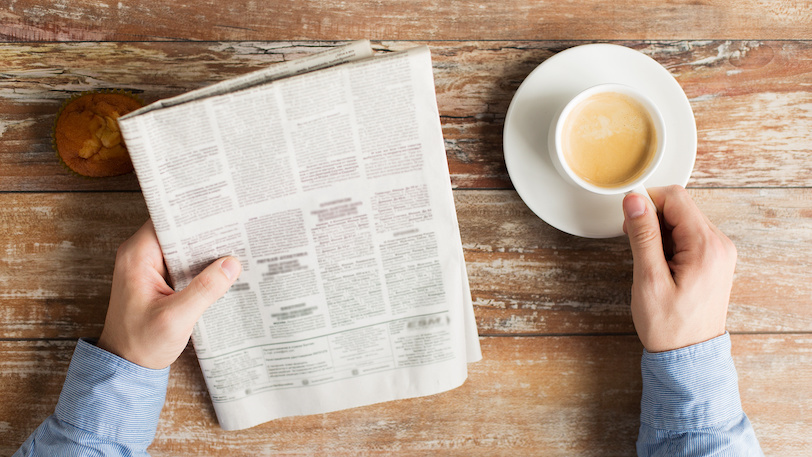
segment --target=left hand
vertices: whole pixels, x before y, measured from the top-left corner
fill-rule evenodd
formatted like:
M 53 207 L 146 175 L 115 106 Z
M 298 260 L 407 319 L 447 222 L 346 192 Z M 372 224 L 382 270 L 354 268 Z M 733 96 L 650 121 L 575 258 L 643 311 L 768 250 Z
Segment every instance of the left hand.
M 160 369 L 165 368 L 175 361 L 187 345 L 195 323 L 210 305 L 226 293 L 242 271 L 241 263 L 235 257 L 226 257 L 216 260 L 198 275 L 185 289 L 176 293 L 167 283 L 167 272 L 152 221 L 148 220 L 134 235 L 120 246 L 116 257 L 111 296 L 103 331 L 97 346 L 145 368 Z

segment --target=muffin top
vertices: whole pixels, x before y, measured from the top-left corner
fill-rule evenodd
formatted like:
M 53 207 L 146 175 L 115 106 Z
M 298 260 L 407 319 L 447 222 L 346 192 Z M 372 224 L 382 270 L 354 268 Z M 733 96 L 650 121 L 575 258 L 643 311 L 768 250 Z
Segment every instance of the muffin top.
M 57 151 L 63 162 L 72 170 L 81 175 L 95 177 L 114 176 L 131 172 L 133 167 L 119 131 L 117 119 L 122 116 L 141 107 L 142 103 L 128 95 L 113 93 L 89 93 L 81 96 L 69 102 L 63 109 L 56 123 L 54 134 Z

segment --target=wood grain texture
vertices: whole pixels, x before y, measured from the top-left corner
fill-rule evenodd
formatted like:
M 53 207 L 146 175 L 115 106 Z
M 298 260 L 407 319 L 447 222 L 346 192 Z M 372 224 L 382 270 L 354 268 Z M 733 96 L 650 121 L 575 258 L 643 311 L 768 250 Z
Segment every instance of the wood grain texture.
M 513 191 L 456 191 L 455 195 L 462 237 L 480 333 L 558 333 L 633 332 L 629 308 L 632 258 L 625 237 L 603 240 L 583 239 L 558 231 L 536 217 Z M 812 331 L 812 286 L 808 282 L 812 251 L 809 247 L 812 242 L 812 195 L 808 189 L 691 189 L 690 193 L 701 209 L 738 247 L 738 262 L 727 322 L 729 330 L 738 332 Z
M 138 190 L 134 175 L 103 179 L 83 179 L 62 168 L 51 146 L 51 131 L 60 103 L 74 93 L 103 88 L 128 89 L 151 102 L 263 67 L 277 61 L 296 58 L 340 43 L 333 42 L 103 43 L 72 43 L 0 44 L 0 59 L 5 63 L 0 77 L 0 191 Z M 809 187 L 812 182 L 812 74 L 812 41 L 701 41 L 653 42 L 625 41 L 619 43 L 640 50 L 665 66 L 684 88 L 696 115 L 699 141 L 696 165 L 689 185 L 697 187 Z M 515 91 L 530 72 L 548 57 L 581 42 L 480 42 L 429 42 L 433 57 L 437 96 L 453 185 L 458 188 L 511 188 L 502 153 L 503 119 Z M 390 41 L 374 43 L 379 52 L 404 49 L 423 43 Z
M 326 414 L 278 420 L 239 433 L 219 430 L 192 348 L 188 348 L 173 368 L 166 402 L 152 456 L 316 455 L 633 456 L 638 425 L 640 344 L 635 336 L 628 307 L 632 260 L 626 239 L 588 240 L 561 233 L 532 214 L 513 190 L 503 161 L 502 138 L 505 114 L 516 89 L 534 68 L 557 52 L 584 43 L 607 41 L 638 49 L 664 66 L 681 83 L 695 114 L 699 139 L 697 160 L 689 185 L 700 208 L 738 245 L 739 258 L 728 320 L 744 406 L 767 456 L 812 456 L 812 282 L 812 139 L 812 6 L 809 1 L 761 0 L 526 1 L 406 0 L 227 2 L 123 0 L 0 0 L 0 303 L 0 455 L 10 455 L 54 408 L 77 336 L 98 336 L 104 319 L 116 247 L 148 217 L 135 175 L 103 179 L 83 179 L 62 168 L 51 146 L 50 133 L 61 102 L 76 92 L 106 88 L 130 89 L 148 103 L 358 38 L 369 38 L 380 53 L 426 44 L 431 48 L 438 102 L 484 359 L 470 366 L 470 381 L 449 393 Z
M 379 39 L 462 40 L 537 39 L 678 39 L 689 37 L 739 39 L 811 39 L 812 8 L 805 1 L 747 0 L 732 2 L 720 0 L 670 2 L 661 0 L 607 2 L 600 0 L 582 0 L 578 2 L 532 2 L 520 0 L 481 2 L 466 0 L 431 1 L 396 0 L 328 1 L 310 0 L 266 2 L 188 2 L 172 0 L 157 3 L 147 0 L 115 1 L 103 0 L 73 0 L 69 4 L 59 1 L 14 0 L 4 4 L 0 17 L 0 37 L 8 41 L 250 40 L 325 40 L 363 38 Z
M 166 404 L 162 413 L 155 442 L 150 448 L 152 456 L 315 455 L 440 455 L 491 456 L 539 455 L 552 456 L 632 456 L 637 433 L 641 387 L 639 361 L 642 348 L 635 336 L 481 338 L 484 360 L 469 366 L 469 379 L 463 386 L 446 393 L 325 414 L 276 420 L 244 431 L 224 432 L 218 427 L 193 351 L 189 348 L 172 368 Z M 807 433 L 812 401 L 812 336 L 787 333 L 783 335 L 733 335 L 733 354 L 739 375 L 742 402 L 766 455 L 809 455 L 812 451 L 812 437 Z M 52 414 L 75 342 L 0 342 L 0 385 L 5 397 L 0 406 L 0 453 L 9 456 L 47 415 Z
M 629 310 L 632 259 L 626 239 L 590 240 L 564 234 L 537 218 L 513 191 L 454 191 L 478 326 L 481 334 L 551 334 L 634 333 Z M 115 249 L 148 218 L 141 194 L 130 192 L 94 193 L 0 194 L 0 223 L 12 229 L 0 234 L 0 301 L 0 336 L 7 338 L 73 338 L 99 335 L 106 311 Z M 812 189 L 695 189 L 690 192 L 701 208 L 738 246 L 739 260 L 727 327 L 735 332 L 812 332 L 812 285 L 808 280 L 812 262 Z
M 100 336 L 109 297 L 115 254 L 119 245 L 139 228 L 148 217 L 141 193 L 119 193 L 103 194 L 81 193 L 54 193 L 50 194 L 0 194 L 0 225 L 6 229 L 0 234 L 3 255 L 0 261 L 0 338 L 74 338 L 78 336 Z

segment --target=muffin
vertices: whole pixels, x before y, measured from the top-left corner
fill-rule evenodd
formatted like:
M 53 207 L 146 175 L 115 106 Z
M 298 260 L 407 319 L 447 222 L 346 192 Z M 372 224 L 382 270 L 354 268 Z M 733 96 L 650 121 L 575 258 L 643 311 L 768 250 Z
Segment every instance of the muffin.
M 129 94 L 112 92 L 103 93 L 87 93 L 67 101 L 60 113 L 56 122 L 54 132 L 54 141 L 57 152 L 63 163 L 73 171 L 81 175 L 91 177 L 101 177 L 121 175 L 132 171 L 133 167 L 119 130 L 117 118 L 144 106 L 141 102 Z

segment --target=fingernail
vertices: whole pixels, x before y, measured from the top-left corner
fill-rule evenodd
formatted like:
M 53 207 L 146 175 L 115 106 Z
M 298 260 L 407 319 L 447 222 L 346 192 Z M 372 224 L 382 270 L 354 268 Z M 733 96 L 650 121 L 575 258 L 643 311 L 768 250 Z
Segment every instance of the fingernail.
M 631 194 L 625 198 L 623 202 L 624 210 L 627 218 L 632 219 L 642 216 L 646 213 L 647 207 L 645 199 L 640 196 L 634 196 Z
M 221 264 L 221 268 L 226 276 L 231 280 L 236 278 L 240 274 L 242 269 L 240 262 L 236 259 L 232 257 L 227 257 Z

